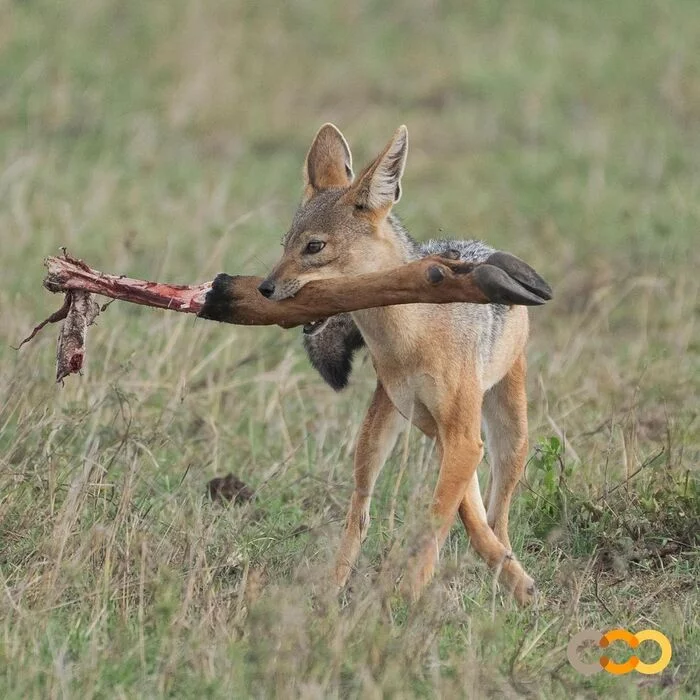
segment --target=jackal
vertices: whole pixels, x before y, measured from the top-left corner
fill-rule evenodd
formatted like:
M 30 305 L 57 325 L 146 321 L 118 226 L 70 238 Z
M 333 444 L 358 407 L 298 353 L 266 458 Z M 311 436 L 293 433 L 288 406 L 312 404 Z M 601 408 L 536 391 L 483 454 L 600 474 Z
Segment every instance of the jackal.
M 433 574 L 442 545 L 458 513 L 475 549 L 523 605 L 535 596 L 535 584 L 512 555 L 508 531 L 509 508 L 515 487 L 523 471 L 528 448 L 525 345 L 528 333 L 528 315 L 525 307 L 455 303 L 442 305 L 414 304 L 362 310 L 306 325 L 305 345 L 312 363 L 333 389 L 342 389 L 348 381 L 354 351 L 366 344 L 377 374 L 376 389 L 360 431 L 354 462 L 354 487 L 334 573 L 335 584 L 345 586 L 369 527 L 370 500 L 377 476 L 407 419 L 436 442 L 441 465 L 431 508 L 430 526 L 423 534 L 403 582 L 415 599 Z M 258 288 L 263 295 L 277 301 L 291 296 L 311 280 L 390 269 L 427 255 L 447 253 L 467 261 L 483 262 L 494 250 L 478 241 L 431 241 L 421 245 L 411 238 L 391 211 L 401 196 L 401 181 L 407 156 L 408 138 L 406 126 L 400 126 L 382 152 L 355 179 L 349 146 L 338 128 L 326 123 L 312 142 L 303 168 L 304 196 L 283 242 L 284 256 Z M 477 467 L 483 457 L 482 420 L 489 449 L 491 472 L 483 501 L 477 477 Z

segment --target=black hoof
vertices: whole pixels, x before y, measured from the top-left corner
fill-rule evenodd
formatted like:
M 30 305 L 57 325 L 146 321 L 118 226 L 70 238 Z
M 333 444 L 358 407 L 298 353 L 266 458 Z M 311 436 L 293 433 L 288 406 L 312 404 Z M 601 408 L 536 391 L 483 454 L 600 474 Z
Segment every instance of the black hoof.
M 517 281 L 501 268 L 486 263 L 476 267 L 472 274 L 477 285 L 486 295 L 490 302 L 509 305 L 513 304 L 530 306 L 541 305 L 545 303 L 547 299 L 540 296 L 527 289 L 524 285 Z
M 552 299 L 552 290 L 550 285 L 529 265 L 515 256 L 502 251 L 496 251 L 486 260 L 486 264 L 495 266 L 501 269 L 528 291 L 545 301 Z

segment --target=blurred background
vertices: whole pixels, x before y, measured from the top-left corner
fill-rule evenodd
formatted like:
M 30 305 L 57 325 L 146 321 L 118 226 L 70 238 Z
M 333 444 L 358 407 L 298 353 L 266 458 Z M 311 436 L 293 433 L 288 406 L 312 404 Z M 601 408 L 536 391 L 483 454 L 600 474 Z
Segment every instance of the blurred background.
M 697 562 L 699 429 L 700 11 L 695 0 L 455 1 L 261 2 L 172 0 L 168 2 L 0 0 L 0 571 L 8 594 L 0 604 L 5 697 L 144 692 L 279 693 L 287 687 L 326 695 L 397 691 L 504 693 L 516 688 L 565 695 L 584 680 L 561 667 L 570 622 L 635 624 L 641 614 L 674 637 L 674 669 L 665 688 L 677 693 L 697 663 Z M 298 331 L 228 327 L 124 304 L 111 305 L 90 333 L 85 374 L 54 387 L 54 328 L 18 353 L 12 347 L 61 302 L 42 289 L 42 259 L 62 246 L 100 270 L 191 284 L 221 272 L 264 275 L 274 263 L 301 192 L 301 164 L 316 130 L 327 120 L 339 125 L 352 147 L 356 171 L 379 151 L 400 123 L 409 128 L 410 150 L 399 214 L 415 238 L 481 238 L 528 261 L 553 284 L 555 299 L 531 314 L 529 484 L 514 507 L 515 551 L 540 578 L 549 633 L 530 643 L 527 614 L 513 612 L 491 624 L 491 581 L 455 528 L 444 559 L 459 572 L 448 604 L 413 627 L 352 603 L 337 618 L 303 602 L 331 557 L 350 491 L 353 440 L 374 382 L 369 361 L 359 361 L 350 389 L 335 396 L 306 364 Z M 405 454 L 421 468 L 398 469 L 399 454 L 381 478 L 359 586 L 368 586 L 409 527 L 415 498 L 428 498 L 435 474 L 426 442 L 411 432 Z M 209 507 L 201 498 L 206 480 L 231 471 L 258 490 L 258 513 Z M 469 645 L 450 626 L 456 619 L 474 627 Z M 609 681 L 597 677 L 584 687 L 602 693 Z M 616 687 L 642 692 L 629 677 Z M 289 626 L 307 635 L 289 641 Z M 660 558 L 659 546 L 678 545 Z

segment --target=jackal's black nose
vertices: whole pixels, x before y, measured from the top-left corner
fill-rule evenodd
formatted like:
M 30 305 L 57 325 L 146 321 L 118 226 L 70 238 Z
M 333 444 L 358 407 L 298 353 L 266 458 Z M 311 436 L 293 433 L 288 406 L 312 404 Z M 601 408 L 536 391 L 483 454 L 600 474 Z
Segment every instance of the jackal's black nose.
M 275 290 L 275 284 L 268 279 L 265 279 L 258 287 L 258 291 L 267 298 L 271 297 Z

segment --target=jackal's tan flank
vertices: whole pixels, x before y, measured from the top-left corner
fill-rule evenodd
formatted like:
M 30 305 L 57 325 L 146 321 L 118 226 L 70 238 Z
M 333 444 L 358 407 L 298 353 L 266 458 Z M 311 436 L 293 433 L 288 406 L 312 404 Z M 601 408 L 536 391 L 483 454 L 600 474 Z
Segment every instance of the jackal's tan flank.
M 432 530 L 426 532 L 406 577 L 410 593 L 416 598 L 434 571 L 440 549 L 458 513 L 474 547 L 521 603 L 528 603 L 535 593 L 535 584 L 512 555 L 508 532 L 508 514 L 513 491 L 522 473 L 528 448 L 525 382 L 525 347 L 528 331 L 527 309 L 521 306 L 478 305 L 457 303 L 444 305 L 415 304 L 358 311 L 307 327 L 306 345 L 313 364 L 336 390 L 346 385 L 354 350 L 366 343 L 377 374 L 377 386 L 359 435 L 355 458 L 355 484 L 335 570 L 335 583 L 345 585 L 369 527 L 370 498 L 378 474 L 407 419 L 436 441 L 441 464 L 432 504 Z M 390 211 L 399 199 L 408 143 L 407 130 L 402 125 L 378 157 L 354 179 L 349 146 L 338 129 L 329 123 L 318 131 L 304 165 L 304 196 L 284 241 L 284 256 L 259 289 L 272 300 L 292 296 L 310 280 L 389 269 L 421 256 L 453 250 L 466 260 L 484 261 L 493 250 L 477 241 L 437 241 L 421 245 L 412 240 Z M 491 471 L 486 497 L 482 502 L 476 469 L 483 456 L 482 419 L 489 448 Z

